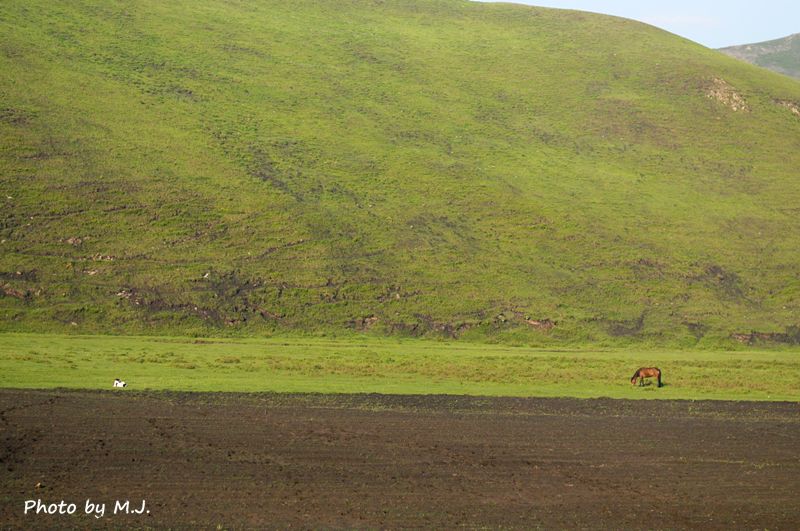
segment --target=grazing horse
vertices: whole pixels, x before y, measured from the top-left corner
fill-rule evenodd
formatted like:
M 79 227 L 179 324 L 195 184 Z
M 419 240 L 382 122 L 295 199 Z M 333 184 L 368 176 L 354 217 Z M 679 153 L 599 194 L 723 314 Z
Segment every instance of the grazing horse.
M 658 387 L 662 387 L 661 374 L 661 370 L 656 367 L 642 367 L 637 370 L 634 374 L 631 379 L 631 384 L 636 384 L 637 378 L 639 381 L 639 385 L 644 387 L 644 379 L 649 378 L 656 377 L 657 379 Z

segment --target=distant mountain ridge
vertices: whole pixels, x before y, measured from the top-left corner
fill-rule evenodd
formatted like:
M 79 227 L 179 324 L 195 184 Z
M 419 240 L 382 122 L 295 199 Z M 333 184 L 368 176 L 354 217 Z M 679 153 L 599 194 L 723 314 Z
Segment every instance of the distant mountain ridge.
M 735 58 L 796 78 L 800 79 L 800 32 L 783 38 L 757 43 L 721 48 L 720 51 Z

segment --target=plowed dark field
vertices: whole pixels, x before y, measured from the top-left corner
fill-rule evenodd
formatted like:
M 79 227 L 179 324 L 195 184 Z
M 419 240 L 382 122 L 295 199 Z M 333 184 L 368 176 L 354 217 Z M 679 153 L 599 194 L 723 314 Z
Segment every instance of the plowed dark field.
M 314 395 L 98 392 L 0 390 L 0 525 L 13 528 L 94 527 L 98 526 L 264 528 L 488 527 L 519 528 L 797 528 L 800 523 L 800 411 L 794 403 L 695 402 L 488 398 L 433 396 Z M 44 503 L 75 502 L 76 515 L 24 514 L 25 501 L 39 499 Z M 101 520 L 84 514 L 86 499 L 107 504 Z M 131 509 L 147 508 L 142 514 L 112 514 L 115 501 L 131 500 Z

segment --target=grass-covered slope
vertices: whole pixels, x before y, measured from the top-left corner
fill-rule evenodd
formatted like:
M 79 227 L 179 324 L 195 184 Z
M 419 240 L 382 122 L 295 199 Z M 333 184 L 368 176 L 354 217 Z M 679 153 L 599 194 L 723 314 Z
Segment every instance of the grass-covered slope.
M 709 344 L 755 330 L 764 338 L 795 341 L 800 307 L 800 178 L 800 85 L 656 29 L 621 19 L 575 12 L 450 0 L 378 1 L 25 1 L 5 1 L 0 16 L 0 316 L 2 329 L 129 333 L 260 333 L 274 330 L 515 338 L 534 343 L 573 341 Z
M 800 79 L 800 33 L 782 38 L 764 42 L 728 47 L 719 50 L 736 58 Z

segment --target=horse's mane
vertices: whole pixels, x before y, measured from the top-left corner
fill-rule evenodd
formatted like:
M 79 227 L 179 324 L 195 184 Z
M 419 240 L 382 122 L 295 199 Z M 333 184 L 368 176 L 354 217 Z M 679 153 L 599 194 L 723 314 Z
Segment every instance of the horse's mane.
M 637 369 L 631 378 L 632 379 L 638 376 L 641 370 L 642 369 Z

